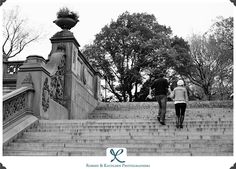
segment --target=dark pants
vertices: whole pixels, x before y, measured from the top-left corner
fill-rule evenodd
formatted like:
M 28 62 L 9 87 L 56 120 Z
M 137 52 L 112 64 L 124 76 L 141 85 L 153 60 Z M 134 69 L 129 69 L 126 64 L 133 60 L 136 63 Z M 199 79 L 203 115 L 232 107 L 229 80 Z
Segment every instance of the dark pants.
M 167 96 L 165 95 L 159 95 L 157 96 L 156 97 L 157 101 L 159 105 L 159 110 L 158 115 L 160 118 L 160 122 L 165 122 L 166 107 L 167 100 Z
M 178 116 L 176 117 L 183 116 L 185 115 L 186 106 L 186 103 L 178 103 L 176 104 L 175 105 L 176 116 Z
M 177 119 L 176 120 L 176 124 L 178 128 L 180 126 L 181 128 L 184 120 L 184 119 L 186 107 L 186 103 L 177 103 L 176 105 L 175 103 L 175 108 Z

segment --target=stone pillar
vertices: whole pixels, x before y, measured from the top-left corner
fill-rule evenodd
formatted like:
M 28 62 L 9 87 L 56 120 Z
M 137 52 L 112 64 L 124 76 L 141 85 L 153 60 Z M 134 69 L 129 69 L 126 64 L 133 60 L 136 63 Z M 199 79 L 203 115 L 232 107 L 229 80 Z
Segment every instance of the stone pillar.
M 34 106 L 32 101 L 34 98 L 34 85 L 32 79 L 32 77 L 30 73 L 26 74 L 26 75 L 21 84 L 21 86 L 24 86 L 29 88 L 32 89 L 27 96 L 27 104 L 26 104 L 28 109 L 30 109 L 27 111 L 33 113 L 33 106 Z
M 99 92 L 98 85 L 100 80 L 99 75 L 95 70 L 90 64 L 85 56 L 80 52 L 79 48 L 80 46 L 73 34 L 73 33 L 68 30 L 63 30 L 55 34 L 50 40 L 52 44 L 52 49 L 49 58 L 50 59 L 55 52 L 59 49 L 64 50 L 65 56 L 65 79 L 64 90 L 65 106 L 68 110 L 69 114 L 69 119 L 80 119 L 87 118 L 89 113 L 93 111 L 97 105 Z
M 79 44 L 75 38 L 73 34 L 73 33 L 68 30 L 63 30 L 59 32 L 58 32 L 50 39 L 52 44 L 52 48 L 49 57 L 49 61 L 51 56 L 51 55 L 60 49 L 65 51 L 65 75 L 64 80 L 65 78 L 64 91 L 65 107 L 68 109 L 69 113 L 69 119 L 71 119 L 71 112 L 70 114 L 72 108 L 71 104 L 72 97 L 72 93 L 74 89 L 72 85 L 73 83 L 73 79 L 75 78 L 72 72 L 74 62 L 75 58 L 76 57 L 74 52 L 78 49 L 80 45 Z
M 34 115 L 40 118 L 44 118 L 45 112 L 48 109 L 49 105 L 50 94 L 49 91 L 50 80 L 50 76 L 49 72 L 45 69 L 45 60 L 43 57 L 35 55 L 31 55 L 33 56 L 28 56 L 25 62 L 20 68 L 17 74 L 17 83 L 16 87 L 19 88 L 23 86 L 33 86 L 34 90 L 34 98 L 33 96 L 29 96 L 29 101 L 33 110 Z

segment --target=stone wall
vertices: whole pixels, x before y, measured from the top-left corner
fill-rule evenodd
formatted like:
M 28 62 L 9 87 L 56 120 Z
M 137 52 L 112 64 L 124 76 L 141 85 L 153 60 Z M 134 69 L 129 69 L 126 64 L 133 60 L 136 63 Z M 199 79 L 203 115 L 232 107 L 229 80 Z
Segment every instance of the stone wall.
M 68 110 L 63 106 L 59 104 L 52 99 L 50 99 L 49 102 L 50 107 L 49 108 L 49 113 L 47 113 L 47 117 L 46 119 L 58 120 L 63 119 L 68 119 L 69 117 Z
M 69 81 L 72 83 L 67 85 L 71 86 L 71 92 L 70 96 L 71 100 L 71 111 L 70 118 L 73 119 L 80 119 L 87 118 L 89 113 L 91 113 L 96 107 L 98 102 L 97 97 L 97 85 L 99 85 L 96 80 L 97 77 L 95 73 L 93 68 L 89 65 L 86 59 L 79 51 L 77 46 L 73 44 L 72 45 L 72 56 L 71 63 L 72 67 L 71 68 L 72 72 Z
M 89 113 L 91 113 L 96 107 L 99 101 L 94 98 L 94 93 L 87 88 L 83 83 L 76 78 L 73 78 L 72 83 L 72 87 L 73 91 L 71 97 L 72 97 L 71 108 L 71 119 L 80 119 L 87 118 Z

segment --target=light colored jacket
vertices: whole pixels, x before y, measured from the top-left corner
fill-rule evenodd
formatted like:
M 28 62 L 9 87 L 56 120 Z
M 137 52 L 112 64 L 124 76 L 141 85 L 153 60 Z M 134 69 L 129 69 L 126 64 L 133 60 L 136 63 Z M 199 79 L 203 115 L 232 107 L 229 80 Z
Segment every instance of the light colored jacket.
M 188 96 L 186 88 L 182 86 L 178 86 L 175 88 L 174 89 L 172 93 L 172 97 L 174 101 L 175 104 L 180 103 L 184 103 L 188 102 Z

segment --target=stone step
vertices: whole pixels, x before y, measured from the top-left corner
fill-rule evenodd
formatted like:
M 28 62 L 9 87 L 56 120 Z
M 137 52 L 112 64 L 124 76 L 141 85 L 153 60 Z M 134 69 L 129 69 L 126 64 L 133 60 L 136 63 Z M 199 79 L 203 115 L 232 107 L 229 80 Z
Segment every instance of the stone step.
M 124 122 L 129 123 L 127 122 L 134 123 L 139 123 L 152 122 L 156 122 L 157 120 L 156 116 L 154 119 L 135 119 L 131 118 L 117 119 L 93 119 L 69 120 L 41 120 L 42 123 L 45 122 L 48 124 L 53 123 L 53 124 L 60 123 L 67 123 L 65 124 L 72 123 L 86 124 L 95 123 L 120 123 Z M 232 121 L 232 117 L 231 116 L 223 117 L 224 116 L 220 117 L 212 118 L 214 117 L 205 118 L 201 118 L 193 117 L 193 118 L 185 116 L 184 121 L 194 122 L 198 122 L 202 121 L 205 122 L 210 121 L 220 121 L 218 120 L 227 121 Z M 174 121 L 176 120 L 176 116 L 172 116 L 174 117 L 165 118 L 169 121 Z
M 159 124 L 145 124 L 141 125 L 135 124 L 123 124 L 121 125 L 117 124 L 111 125 L 113 124 L 107 125 L 109 124 L 97 125 L 95 124 L 90 126 L 88 125 L 84 126 L 74 125 L 70 125 L 62 124 L 61 126 L 55 125 L 56 126 L 48 125 L 41 125 L 37 128 L 46 129 L 50 128 L 53 129 L 66 129 L 68 128 L 81 130 L 82 129 L 122 129 L 134 129 L 136 128 L 143 129 L 147 128 L 152 129 L 150 128 L 157 129 L 162 129 L 175 128 L 176 123 L 174 122 L 172 123 L 166 122 L 166 124 L 167 125 L 163 126 Z M 185 123 L 184 121 L 183 126 L 186 128 L 204 128 L 202 129 L 209 128 L 207 129 L 216 128 L 220 128 L 218 129 L 225 128 L 230 128 L 234 125 L 231 123 L 226 123 L 228 122 L 222 123 L 191 123 L 193 124 Z
M 147 145 L 151 144 L 155 144 L 180 143 L 185 143 L 187 144 L 196 143 L 200 145 L 211 144 L 224 144 L 224 143 L 228 144 L 233 144 L 232 137 L 230 140 L 228 137 L 224 137 L 220 139 L 213 139 L 209 140 L 205 139 L 191 139 L 193 140 L 187 139 L 174 139 L 176 140 L 170 139 L 165 139 L 163 140 L 155 138 L 149 140 L 147 139 L 141 139 L 137 140 L 133 139 L 126 140 L 121 138 L 113 139 L 90 139 L 86 138 L 74 139 L 74 140 L 66 138 L 57 138 L 53 139 L 47 138 L 48 139 L 34 138 L 29 139 L 25 138 L 21 138 L 17 139 L 17 143 L 28 143 L 53 144 L 65 144 L 63 143 L 72 144 L 91 144 L 89 145 L 96 144 L 115 144 L 113 145 L 122 144 L 147 144 Z
M 204 146 L 213 147 L 225 147 L 227 146 L 232 147 L 233 143 L 231 142 L 219 142 L 217 145 L 215 142 L 205 141 L 194 141 L 190 142 L 184 141 L 183 142 L 179 141 L 180 142 L 167 142 L 153 143 L 147 144 L 143 143 L 131 144 L 121 144 L 101 143 L 96 143 L 92 144 L 88 143 L 73 143 L 75 142 L 67 143 L 62 143 L 58 142 L 50 143 L 43 143 L 39 142 L 39 143 L 34 142 L 26 143 L 23 142 L 19 143 L 20 142 L 14 143 L 10 143 L 8 147 L 5 149 L 17 148 L 21 147 L 21 148 L 25 147 L 27 148 L 31 147 L 32 149 L 37 148 L 52 148 L 50 147 L 57 148 L 61 148 L 65 147 L 76 148 L 76 149 L 81 148 L 97 148 L 99 147 L 105 149 L 105 148 L 114 147 L 136 148 L 158 148 L 162 149 L 167 148 L 204 148 Z
M 212 153 L 218 153 L 222 152 L 223 153 L 225 152 L 233 154 L 232 153 L 232 147 L 226 146 L 214 146 L 210 147 L 207 147 L 209 148 L 203 150 L 198 148 L 173 148 L 169 147 L 159 148 L 160 147 L 155 148 L 151 147 L 146 148 L 128 148 L 127 151 L 128 155 L 130 153 L 141 153 L 139 154 L 146 153 L 154 153 L 158 154 L 163 153 L 173 153 L 171 154 L 180 153 L 190 153 L 193 155 L 196 153 L 202 154 L 203 153 L 209 154 Z M 22 151 L 39 152 L 47 152 L 51 153 L 54 152 L 59 155 L 60 153 L 63 154 L 65 153 L 69 155 L 69 154 L 78 153 L 82 154 L 91 152 L 105 152 L 106 150 L 106 146 L 105 148 L 101 147 L 102 148 L 96 147 L 89 148 L 87 147 L 83 148 L 79 148 L 77 149 L 73 147 L 45 147 L 47 148 L 34 147 L 32 150 L 32 147 L 15 147 L 14 149 L 10 149 L 10 148 L 4 150 L 9 152 L 14 151 L 14 152 L 18 151 L 18 152 Z
M 4 151 L 3 155 L 6 156 L 105 156 L 105 153 L 107 152 L 101 151 L 96 152 L 94 151 L 82 151 L 68 152 L 48 151 L 35 151 L 31 150 L 27 151 L 21 150 L 19 151 L 14 150 L 10 151 Z
M 234 154 L 231 152 L 173 152 L 175 153 L 171 152 L 162 152 L 158 153 L 144 152 L 131 152 L 133 153 L 128 153 L 129 156 L 231 156 Z
M 75 126 L 79 127 L 94 126 L 119 126 L 142 125 L 152 125 L 163 126 L 155 119 L 153 120 L 143 121 L 124 121 L 126 120 L 120 121 L 101 121 L 103 120 L 95 121 L 85 121 L 87 122 L 82 121 L 78 121 L 72 122 L 70 123 L 66 121 L 64 123 L 63 121 L 51 123 L 43 121 L 39 121 L 39 126 L 48 126 L 46 127 L 55 126 Z M 184 123 L 189 124 L 199 124 L 197 125 L 206 124 L 233 124 L 232 119 L 230 120 L 223 120 L 220 119 L 216 120 L 198 120 L 192 121 L 188 120 L 184 120 Z M 173 119 L 173 120 L 166 119 L 166 123 L 171 124 L 175 124 L 177 120 Z
M 130 156 L 232 156 L 232 151 L 231 153 L 225 152 L 157 152 L 152 153 L 154 152 L 128 152 L 127 155 Z M 90 153 L 86 152 L 87 153 L 81 152 L 70 152 L 72 153 L 68 153 L 69 155 L 67 156 L 105 156 L 105 152 L 97 152 L 99 153 L 89 152 Z M 63 152 L 65 153 L 61 153 L 63 157 L 64 155 L 65 157 L 67 153 Z M 59 152 L 59 156 L 61 156 L 60 153 Z
M 206 132 L 213 133 L 211 132 L 222 134 L 227 133 L 232 134 L 233 132 L 232 126 L 227 128 L 228 127 L 222 128 L 216 128 L 218 127 L 212 128 L 187 128 L 179 129 L 175 127 L 163 129 L 164 128 L 158 128 L 150 126 L 147 128 L 139 129 L 135 129 L 115 128 L 105 129 L 101 128 L 89 129 L 88 128 L 84 129 L 72 128 L 37 128 L 29 129 L 26 131 L 31 132 L 53 132 L 73 133 L 71 134 L 80 133 L 120 133 L 124 132 L 137 133 L 174 133 L 172 132 L 181 133 L 187 133 L 189 132 L 194 133 L 199 132 L 208 133 Z
M 141 109 L 131 109 L 111 110 L 105 110 L 95 109 L 94 113 L 89 114 L 89 118 L 92 119 L 118 119 L 131 118 L 135 118 L 140 119 L 138 118 L 147 119 L 151 119 L 156 118 L 158 112 L 158 108 L 152 109 L 153 108 L 145 109 L 139 108 Z M 233 109 L 217 108 L 211 108 L 209 109 L 187 109 L 185 114 L 186 118 L 195 119 L 196 117 L 202 119 L 207 119 L 205 118 L 211 119 L 219 117 L 225 118 L 226 117 L 232 117 L 233 115 Z M 167 109 L 166 117 L 168 118 L 172 118 L 176 116 L 175 111 L 174 109 Z
M 121 140 L 126 141 L 126 143 L 132 142 L 130 141 L 132 140 L 135 144 L 136 142 L 138 143 L 142 141 L 147 141 L 151 140 L 156 141 L 154 140 L 165 141 L 173 141 L 173 142 L 177 140 L 191 140 L 189 141 L 196 140 L 223 140 L 230 139 L 233 137 L 230 135 L 182 135 L 173 137 L 173 136 L 148 136 L 142 137 L 144 136 L 121 136 L 123 137 L 115 136 L 62 136 L 52 137 L 36 135 L 31 135 L 25 136 L 26 135 L 22 136 L 22 139 L 28 139 L 29 141 L 31 140 L 39 142 L 44 140 L 47 141 L 56 141 L 54 142 L 63 141 L 67 141 L 72 140 L 76 142 L 79 140 L 83 140 L 85 141 L 92 140 L 96 140 L 100 142 L 110 142 L 112 143 L 117 141 L 117 142 Z
M 186 109 L 185 114 L 187 116 L 197 116 L 201 117 L 214 116 L 219 116 L 232 115 L 233 109 L 231 108 L 196 108 L 194 109 Z M 120 113 L 120 115 L 138 114 L 143 115 L 141 114 L 148 115 L 155 115 L 158 113 L 159 109 L 157 108 L 151 108 L 145 109 L 141 108 L 137 109 L 128 109 L 122 110 L 124 109 L 110 110 L 100 110 L 96 108 L 92 113 L 109 113 L 115 115 L 115 114 Z M 166 108 L 166 114 L 169 116 L 176 116 L 175 109 Z
M 91 129 L 87 128 L 72 128 L 66 127 L 60 128 L 62 127 L 44 128 L 46 127 L 40 128 L 35 128 L 29 129 L 26 131 L 35 132 L 61 132 L 70 133 L 93 132 L 175 132 L 179 131 L 186 132 L 218 132 L 225 133 L 230 132 L 228 133 L 233 133 L 232 125 L 224 128 L 213 127 L 209 128 L 191 127 L 193 128 L 187 127 L 186 127 L 182 129 L 177 129 L 175 126 L 168 128 L 165 129 L 153 126 L 149 126 L 149 128 L 137 129 L 133 129 L 115 128 L 104 129 L 102 128 L 95 128 Z
M 143 152 L 175 152 L 173 151 L 179 152 L 183 152 L 190 151 L 188 152 L 195 151 L 207 152 L 218 151 L 228 151 L 228 152 L 233 150 L 233 145 L 231 144 L 213 145 L 207 144 L 207 149 L 203 151 L 198 148 L 203 148 L 201 147 L 190 144 L 187 146 L 182 146 L 184 145 L 179 146 L 175 146 L 175 144 L 161 144 L 157 145 L 151 146 L 145 145 L 140 146 L 136 145 L 131 145 L 133 146 L 128 145 L 124 145 L 128 152 L 140 151 Z M 14 150 L 19 151 L 25 151 L 29 150 L 36 151 L 54 151 L 61 152 L 61 151 L 65 152 L 84 151 L 106 151 L 106 149 L 111 145 L 90 146 L 92 145 L 86 146 L 45 146 L 45 145 L 41 147 L 42 146 L 22 146 L 23 145 L 16 147 L 17 146 L 6 147 L 5 146 L 4 151 L 10 151 Z
M 92 132 L 94 131 L 88 132 L 60 132 L 58 131 L 54 132 L 48 131 L 50 132 L 34 131 L 36 132 L 29 131 L 24 133 L 24 137 L 36 136 L 43 137 L 63 137 L 61 136 L 68 137 L 99 137 L 106 136 L 113 137 L 117 136 L 122 137 L 145 137 L 150 136 L 154 137 L 163 136 L 168 136 L 172 137 L 185 135 L 183 136 L 224 136 L 224 137 L 228 135 L 231 136 L 233 133 L 233 131 L 229 132 L 205 132 L 183 132 L 179 131 L 173 132 L 159 132 L 161 131 L 153 132 L 148 131 L 144 132 L 129 132 L 125 131 L 107 132 Z
M 154 107 L 159 107 L 157 102 L 112 102 L 108 103 L 100 102 L 97 107 L 97 109 L 102 110 L 114 110 L 119 109 L 117 110 L 126 109 L 142 109 Z M 220 100 L 222 101 L 213 101 L 215 102 L 207 101 L 190 101 L 188 104 L 187 108 L 192 108 L 196 109 L 201 108 L 232 108 L 233 106 L 233 102 L 232 100 L 228 101 L 229 100 L 224 101 Z M 167 102 L 167 108 L 174 108 L 174 103 L 172 102 Z
M 115 130 L 128 130 L 126 131 L 132 130 L 130 131 L 137 130 L 141 131 L 148 130 L 157 130 L 162 128 L 164 130 L 176 130 L 175 124 L 171 125 L 168 125 L 168 124 L 164 126 L 154 126 L 156 125 L 150 126 L 111 126 L 89 126 L 84 128 L 75 126 L 73 127 L 66 126 L 58 127 L 42 127 L 41 130 L 47 130 L 49 129 L 53 131 L 53 130 L 57 130 L 61 131 L 70 129 L 71 130 L 84 130 L 82 129 L 89 130 L 93 130 L 98 131 L 98 130 L 102 131 Z M 215 130 L 231 130 L 233 126 L 231 125 L 193 125 L 189 125 L 183 124 L 183 129 L 181 130 L 186 130 L 190 131 L 197 130 L 201 131 L 208 130 L 214 131 Z
M 191 127 L 183 125 L 184 128 L 182 129 L 178 129 L 174 126 L 164 126 L 166 127 L 162 129 L 159 127 L 152 126 L 144 127 L 137 127 L 139 126 L 133 127 L 90 127 L 85 129 L 71 128 L 66 127 L 64 128 L 46 128 L 34 129 L 30 129 L 27 131 L 36 132 L 34 131 L 41 132 L 56 132 L 75 133 L 84 133 L 88 132 L 107 133 L 117 133 L 128 132 L 133 133 L 137 132 L 142 133 L 158 133 L 176 132 L 180 131 L 185 132 L 203 132 L 213 133 L 211 132 L 218 133 L 223 133 L 221 134 L 229 133 L 229 134 L 233 133 L 233 128 L 232 126 L 228 126 L 218 127 L 217 129 L 217 126 L 213 127 L 206 126 L 202 127 Z
M 79 121 L 71 121 L 73 122 L 65 121 L 53 121 L 55 122 L 47 121 L 40 121 L 39 126 L 40 127 L 44 127 L 44 126 L 48 127 L 52 126 L 53 127 L 62 127 L 66 126 L 71 127 L 82 127 L 101 126 L 131 126 L 150 125 L 154 125 L 163 126 L 156 120 L 138 121 L 130 120 L 114 121 L 110 120 L 110 121 L 101 120 L 97 121 L 93 120 L 89 121 L 77 120 Z M 233 124 L 232 119 L 230 120 L 224 120 L 218 119 L 217 121 L 209 120 L 204 120 L 206 121 L 200 120 L 191 121 L 187 120 L 183 120 L 186 125 L 221 125 L 228 124 L 232 125 Z M 166 122 L 167 123 L 171 125 L 176 123 L 176 119 L 170 120 L 167 119 Z

